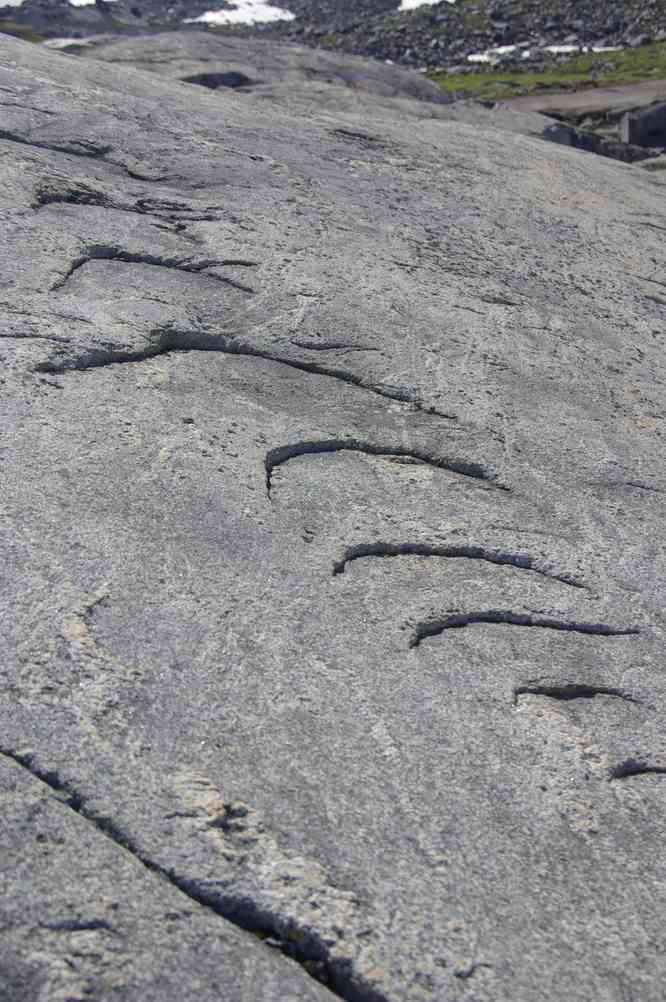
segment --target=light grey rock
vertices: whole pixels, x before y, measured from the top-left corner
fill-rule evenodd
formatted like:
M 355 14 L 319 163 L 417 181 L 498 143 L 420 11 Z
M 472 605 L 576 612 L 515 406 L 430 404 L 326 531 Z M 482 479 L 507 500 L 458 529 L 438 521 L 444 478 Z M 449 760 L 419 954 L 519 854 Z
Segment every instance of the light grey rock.
M 222 994 L 244 1000 L 305 999 L 323 1001 L 332 996 L 295 965 L 199 904 L 137 858 L 136 853 L 117 843 L 111 818 L 92 822 L 86 816 L 89 807 L 63 789 L 56 792 L 11 758 L 0 756 L 0 823 L 3 851 L 3 892 L 0 907 L 4 943 L 0 963 L 0 996 L 8 1002 L 126 998 L 160 1001 L 173 998 L 221 999 Z
M 29 952 L 39 907 L 65 921 L 98 914 L 92 906 L 116 886 L 130 952 L 113 957 L 98 929 L 81 968 L 93 998 L 112 999 L 111 979 L 126 977 L 125 998 L 195 995 L 195 972 L 211 998 L 214 966 L 222 998 L 324 998 L 314 974 L 342 999 L 501 1002 L 659 1002 L 663 996 L 665 755 L 664 742 L 664 276 L 662 186 L 637 169 L 482 125 L 391 117 L 386 106 L 362 128 L 352 113 L 290 114 L 276 105 L 2 39 L 2 57 L 2 542 L 0 736 L 14 841 L 34 863 L 25 921 L 13 910 L 5 981 L 17 995 L 66 965 L 76 944 L 34 933 L 48 955 Z M 62 830 L 61 869 L 45 871 L 33 842 L 35 797 Z M 191 912 L 174 941 L 165 919 L 176 894 Z M 234 930 L 235 925 L 269 936 L 270 948 Z M 14 857 L 1 858 L 13 882 Z
M 343 86 L 363 93 L 386 97 L 401 96 L 444 105 L 452 101 L 434 83 L 414 72 L 371 59 L 253 38 L 249 39 L 200 31 L 172 31 L 153 35 L 124 38 L 101 36 L 86 39 L 86 55 L 111 63 L 126 65 L 212 88 L 242 86 L 253 90 L 257 87 L 279 84 L 286 87 L 304 82 Z M 224 74 L 234 74 L 224 81 Z
M 639 161 L 654 156 L 655 151 L 593 134 L 538 113 L 513 106 L 512 102 L 499 102 L 491 108 L 474 101 L 450 101 L 434 84 L 419 75 L 372 61 L 289 45 L 281 46 L 253 39 L 241 39 L 191 32 L 172 32 L 126 39 L 103 36 L 85 40 L 85 54 L 106 62 L 120 63 L 215 90 L 221 88 L 238 90 L 238 100 L 275 103 L 290 114 L 313 116 L 330 114 L 354 118 L 361 127 L 369 122 L 377 124 L 384 118 L 405 123 L 423 119 L 464 123 L 531 136 L 627 162 Z

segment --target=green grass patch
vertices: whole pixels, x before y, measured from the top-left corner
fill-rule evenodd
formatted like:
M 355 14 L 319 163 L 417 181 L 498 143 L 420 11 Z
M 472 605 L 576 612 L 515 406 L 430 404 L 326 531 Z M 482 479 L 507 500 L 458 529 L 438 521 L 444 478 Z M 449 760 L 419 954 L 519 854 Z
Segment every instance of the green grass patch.
M 16 37 L 29 42 L 38 43 L 44 40 L 43 36 L 36 33 L 31 28 L 8 21 L 0 21 L 0 33 Z
M 650 80 L 666 79 L 666 42 L 615 52 L 581 54 L 544 71 L 522 71 L 497 67 L 465 74 L 450 75 L 439 73 L 428 73 L 429 78 L 438 84 L 444 92 L 472 98 L 491 100 L 538 92 L 551 91 L 577 90 L 595 86 L 629 84 Z

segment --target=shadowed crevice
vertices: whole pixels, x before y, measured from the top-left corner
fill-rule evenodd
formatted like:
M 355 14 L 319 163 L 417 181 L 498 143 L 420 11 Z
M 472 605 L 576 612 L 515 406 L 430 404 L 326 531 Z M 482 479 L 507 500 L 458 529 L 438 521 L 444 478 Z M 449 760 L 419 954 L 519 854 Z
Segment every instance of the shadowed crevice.
M 76 140 L 61 143 L 35 140 L 25 137 L 6 129 L 0 129 L 0 140 L 3 140 L 42 149 L 90 159 L 103 159 L 114 148 L 109 145 L 100 145 L 84 140 Z
M 599 695 L 615 697 L 630 703 L 642 703 L 642 701 L 623 690 L 618 688 L 574 683 L 552 684 L 528 683 L 514 688 L 514 702 L 517 704 L 521 696 L 530 695 L 544 696 L 561 701 L 572 701 L 578 699 L 593 699 Z
M 481 624 L 511 625 L 521 627 L 540 628 L 596 636 L 613 637 L 637 635 L 640 631 L 637 627 L 617 628 L 601 623 L 586 623 L 567 620 L 562 620 L 530 614 L 515 613 L 507 610 L 488 610 L 466 613 L 452 613 L 440 619 L 427 620 L 417 625 L 410 641 L 409 647 L 417 647 L 426 638 L 439 635 L 448 630 L 464 628 L 470 625 Z
M 630 758 L 618 764 L 611 768 L 609 779 L 616 780 L 645 775 L 666 775 L 666 765 L 651 764 L 645 760 Z
M 110 145 L 102 145 L 81 139 L 77 139 L 60 143 L 43 140 L 32 139 L 9 130 L 0 128 L 0 139 L 33 148 L 100 161 L 125 173 L 129 178 L 146 182 L 160 182 L 168 179 L 167 175 L 158 177 L 132 169 L 122 162 L 111 159 L 107 155 L 113 151 L 114 147 Z
M 215 90 L 222 88 L 227 89 L 247 88 L 255 85 L 259 82 L 250 78 L 245 74 L 239 71 L 231 70 L 220 72 L 206 72 L 195 74 L 180 78 L 182 82 L 198 85 L 208 89 Z
M 330 351 L 361 352 L 380 352 L 379 348 L 366 345 L 360 345 L 336 341 L 329 341 L 311 342 L 295 339 L 290 339 L 290 343 L 296 347 L 311 351 Z
M 235 266 L 253 267 L 257 262 L 234 259 L 225 260 L 206 259 L 199 261 L 191 261 L 175 258 L 165 258 L 157 255 L 132 253 L 116 248 L 103 245 L 90 247 L 72 263 L 65 275 L 51 286 L 51 291 L 61 290 L 75 273 L 86 264 L 95 261 L 112 261 L 130 264 L 140 264 L 154 266 L 191 274 L 203 274 L 203 277 L 225 284 L 244 292 L 253 294 L 255 290 L 231 279 L 210 273 L 206 270 L 214 267 Z
M 490 550 L 484 547 L 467 545 L 433 545 L 418 543 L 386 543 L 378 541 L 373 543 L 359 544 L 349 547 L 344 552 L 342 558 L 333 564 L 333 576 L 344 573 L 348 564 L 358 559 L 369 557 L 415 556 L 424 557 L 479 560 L 498 565 L 505 565 L 535 573 L 579 589 L 589 590 L 589 586 L 570 575 L 548 571 L 537 567 L 529 555 Z
M 350 438 L 313 441 L 301 441 L 269 450 L 265 456 L 266 483 L 267 493 L 270 498 L 272 486 L 272 476 L 275 469 L 294 458 L 306 455 L 324 454 L 345 451 L 359 452 L 369 455 L 392 457 L 401 457 L 477 480 L 483 481 L 501 490 L 509 489 L 496 481 L 496 474 L 479 463 L 453 458 L 441 458 L 423 450 L 409 448 L 393 444 L 381 445 Z
M 91 206 L 112 211 L 125 212 L 154 217 L 164 221 L 185 223 L 207 221 L 220 222 L 220 216 L 215 214 L 211 209 L 197 209 L 179 202 L 156 198 L 142 197 L 125 202 L 103 191 L 99 190 L 80 181 L 69 183 L 64 182 L 59 179 L 51 179 L 43 182 L 36 186 L 31 207 L 36 211 L 49 206 L 61 204 L 80 206 Z
M 304 372 L 332 378 L 378 396 L 405 404 L 415 411 L 449 420 L 457 420 L 453 415 L 449 415 L 421 403 L 416 393 L 408 388 L 368 382 L 364 377 L 332 365 L 283 357 L 232 338 L 200 331 L 183 331 L 167 325 L 151 330 L 149 344 L 140 351 L 101 347 L 80 351 L 76 357 L 57 361 L 51 360 L 37 364 L 33 371 L 54 373 L 81 372 L 118 364 L 137 363 L 174 352 L 208 351 L 240 356 L 254 357 L 277 363 Z M 505 490 L 510 490 L 498 482 L 493 485 Z

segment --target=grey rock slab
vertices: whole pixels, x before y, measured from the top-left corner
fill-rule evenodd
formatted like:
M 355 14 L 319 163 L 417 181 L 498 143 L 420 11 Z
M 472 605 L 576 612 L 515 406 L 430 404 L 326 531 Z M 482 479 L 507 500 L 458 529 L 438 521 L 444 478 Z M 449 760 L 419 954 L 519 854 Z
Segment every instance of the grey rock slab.
M 139 860 L 133 852 L 116 840 L 112 824 L 86 818 L 87 806 L 63 790 L 55 790 L 14 759 L 0 753 L 0 787 L 3 891 L 0 912 L 4 943 L 0 960 L 0 996 L 10 1002 L 42 1002 L 124 998 L 162 1000 L 194 997 L 209 1000 L 231 997 L 246 1000 L 303 999 L 324 1001 L 333 997 L 298 968 L 249 934 L 238 930 Z
M 259 85 L 321 83 L 347 87 L 364 93 L 387 97 L 400 96 L 441 104 L 451 101 L 436 85 L 417 73 L 374 60 L 286 43 L 234 37 L 205 32 L 174 31 L 150 35 L 119 39 L 106 36 L 86 39 L 86 55 L 109 63 L 133 66 L 165 76 L 197 83 L 196 77 L 201 77 L 200 85 L 213 88 L 240 87 L 251 90 Z M 224 81 L 221 74 L 239 74 Z
M 136 867 L 162 874 L 233 938 L 239 925 L 272 940 L 272 970 L 299 999 L 323 994 L 313 975 L 344 999 L 657 1002 L 663 995 L 664 682 L 663 257 L 661 189 L 642 171 L 476 123 L 407 120 L 385 107 L 362 129 L 347 112 L 306 115 L 87 59 L 67 57 L 3 40 L 1 86 L 23 102 L 2 132 L 2 533 L 0 746 L 24 781 L 62 790 L 86 815 L 56 804 L 97 841 L 109 825 Z M 104 964 L 91 958 L 90 985 L 104 998 Z M 196 965 L 194 924 L 183 945 L 183 965 Z M 45 884 L 30 899 L 60 901 L 58 887 Z M 28 948 L 18 934 L 12 962 L 21 971 Z
M 239 99 L 275 103 L 291 114 L 312 116 L 322 112 L 355 119 L 361 131 L 369 122 L 377 124 L 384 118 L 405 122 L 424 119 L 464 123 L 537 137 L 577 148 L 588 149 L 629 160 L 648 156 L 643 150 L 632 148 L 622 157 L 619 145 L 596 139 L 534 111 L 522 110 L 509 102 L 491 109 L 473 101 L 452 101 L 435 85 L 418 74 L 380 63 L 346 55 L 286 45 L 193 32 L 172 32 L 120 40 L 105 35 L 86 39 L 86 55 L 106 62 L 119 63 L 155 73 L 161 76 L 210 87 L 239 87 Z

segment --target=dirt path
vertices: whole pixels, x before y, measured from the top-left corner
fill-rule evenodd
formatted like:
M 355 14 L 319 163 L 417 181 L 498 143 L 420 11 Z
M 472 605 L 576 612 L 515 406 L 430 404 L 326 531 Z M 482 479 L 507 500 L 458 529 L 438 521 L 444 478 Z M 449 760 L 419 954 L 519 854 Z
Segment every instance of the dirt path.
M 666 101 L 666 80 L 658 80 L 623 86 L 607 87 L 561 93 L 550 93 L 516 98 L 501 103 L 512 109 L 550 114 L 572 116 L 591 114 L 611 109 L 627 110 L 648 105 L 656 101 Z

